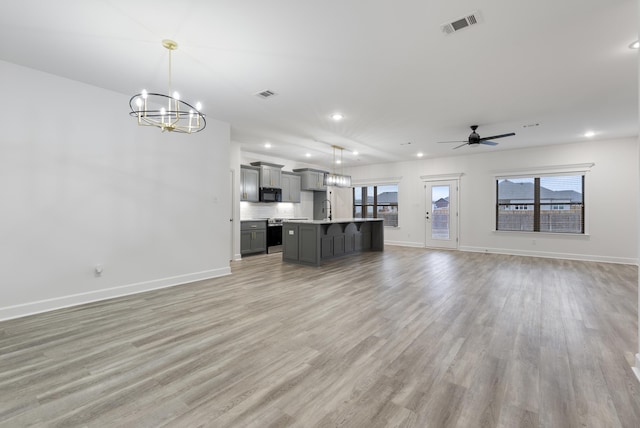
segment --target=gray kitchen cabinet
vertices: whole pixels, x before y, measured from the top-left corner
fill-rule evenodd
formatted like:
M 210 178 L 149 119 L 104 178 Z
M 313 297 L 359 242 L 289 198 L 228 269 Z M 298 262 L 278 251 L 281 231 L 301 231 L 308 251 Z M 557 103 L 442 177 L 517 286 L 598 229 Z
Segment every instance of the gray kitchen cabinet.
M 241 255 L 265 252 L 266 250 L 266 238 L 267 228 L 266 221 L 241 221 Z
M 241 195 L 240 201 L 259 202 L 259 168 L 241 165 L 241 177 L 240 179 Z
M 286 172 L 282 172 L 281 176 L 282 192 L 282 202 L 290 202 L 299 203 L 301 199 L 301 178 L 298 174 Z
M 299 173 L 301 177 L 301 190 L 322 191 L 326 190 L 326 186 L 324 183 L 324 178 L 326 171 L 317 170 L 309 168 L 303 168 L 299 169 L 295 169 L 292 171 Z
M 265 162 L 252 162 L 251 165 L 259 168 L 260 187 L 269 188 L 282 188 L 281 177 L 281 170 L 284 166 Z

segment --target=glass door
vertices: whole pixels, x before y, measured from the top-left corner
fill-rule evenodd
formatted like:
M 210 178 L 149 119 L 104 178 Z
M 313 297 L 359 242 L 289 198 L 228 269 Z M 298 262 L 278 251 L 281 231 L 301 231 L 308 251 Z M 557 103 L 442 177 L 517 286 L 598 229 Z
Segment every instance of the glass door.
M 457 233 L 458 219 L 457 201 L 458 195 L 458 184 L 457 180 L 450 180 L 448 181 L 441 181 L 427 182 L 425 186 L 426 192 L 426 200 L 425 221 L 426 227 L 425 246 L 439 248 L 457 248 L 458 244 L 458 237 Z

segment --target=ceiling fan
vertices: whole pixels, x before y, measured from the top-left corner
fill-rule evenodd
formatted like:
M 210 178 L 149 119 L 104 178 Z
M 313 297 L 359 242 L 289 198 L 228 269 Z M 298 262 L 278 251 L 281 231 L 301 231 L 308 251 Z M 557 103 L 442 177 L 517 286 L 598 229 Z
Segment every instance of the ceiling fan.
M 457 149 L 466 145 L 472 146 L 481 144 L 485 145 L 494 146 L 498 145 L 498 143 L 491 141 L 492 140 L 499 138 L 507 137 L 516 135 L 515 133 L 511 133 L 496 135 L 488 137 L 481 137 L 476 131 L 479 125 L 473 125 L 469 127 L 471 128 L 472 132 L 469 136 L 467 141 L 452 141 L 438 142 L 441 143 L 457 143 L 461 142 L 465 143 L 455 147 L 452 149 Z

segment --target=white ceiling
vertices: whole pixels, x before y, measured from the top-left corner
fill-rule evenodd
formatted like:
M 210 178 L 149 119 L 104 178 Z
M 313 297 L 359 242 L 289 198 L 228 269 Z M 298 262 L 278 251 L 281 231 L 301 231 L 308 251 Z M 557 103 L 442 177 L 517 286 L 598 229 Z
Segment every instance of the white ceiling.
M 173 85 L 188 102 L 202 101 L 205 115 L 231 123 L 233 139 L 246 151 L 331 167 L 332 145 L 343 146 L 345 166 L 414 159 L 419 151 L 430 157 L 583 141 L 585 131 L 594 130 L 600 139 L 638 135 L 638 54 L 627 46 L 638 37 L 636 0 L 541 0 L 531 1 L 493 0 L 334 0 L 312 1 L 290 0 L 199 0 L 184 1 L 148 0 L 23 0 L 4 3 L 0 17 L 0 59 L 130 95 L 145 90 L 168 92 L 168 53 L 160 44 L 166 37 L 177 41 L 180 47 L 173 53 Z M 482 137 L 514 131 L 518 135 L 498 140 L 499 146 L 466 147 L 453 151 L 454 144 L 436 144 L 437 140 L 465 140 L 473 123 Z M 484 22 L 451 35 L 443 35 L 439 25 L 478 10 Z M 268 88 L 279 95 L 265 100 L 253 95 Z M 329 116 L 339 110 L 345 118 L 334 123 Z M 129 114 L 126 101 L 122 113 Z M 523 127 L 538 122 L 538 127 Z

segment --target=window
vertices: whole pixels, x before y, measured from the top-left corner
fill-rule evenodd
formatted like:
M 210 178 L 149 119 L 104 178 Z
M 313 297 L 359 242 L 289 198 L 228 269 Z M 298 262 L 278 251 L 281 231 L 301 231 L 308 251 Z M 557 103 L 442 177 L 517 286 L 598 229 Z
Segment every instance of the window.
M 584 233 L 584 175 L 560 175 L 518 178 L 496 178 L 497 201 L 496 210 L 496 230 L 509 231 L 531 231 L 535 232 Z
M 354 187 L 353 192 L 353 218 L 380 218 L 384 219 L 384 226 L 398 227 L 398 184 L 393 185 L 379 185 L 358 187 Z

